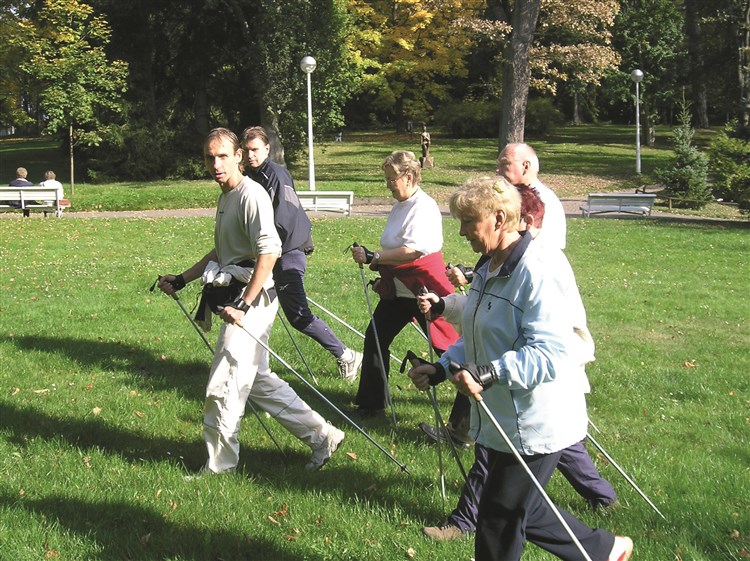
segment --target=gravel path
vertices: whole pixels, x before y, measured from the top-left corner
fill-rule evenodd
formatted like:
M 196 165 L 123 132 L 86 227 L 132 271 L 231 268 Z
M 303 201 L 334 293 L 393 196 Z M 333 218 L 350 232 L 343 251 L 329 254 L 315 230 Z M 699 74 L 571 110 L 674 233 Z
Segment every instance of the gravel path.
M 215 211 L 212 207 L 208 209 L 182 209 L 131 211 L 109 211 L 71 212 L 65 211 L 63 218 L 157 218 L 180 217 L 214 217 Z M 392 208 L 393 200 L 389 198 L 355 198 L 352 213 L 353 217 L 386 216 Z M 655 209 L 651 212 L 653 217 L 691 221 L 719 222 L 727 220 L 718 218 L 694 217 L 672 214 Z M 561 200 L 567 217 L 581 217 L 580 207 L 587 200 L 583 198 L 565 198 Z M 310 217 L 315 218 L 330 217 L 335 218 L 344 217 L 340 212 L 317 211 L 307 213 Z M 0 212 L 0 218 L 22 218 L 22 214 L 18 212 Z M 450 215 L 447 205 L 440 205 L 441 212 L 446 216 Z M 44 218 L 43 212 L 30 213 L 32 218 Z M 607 214 L 609 218 L 620 218 L 628 216 L 623 214 Z

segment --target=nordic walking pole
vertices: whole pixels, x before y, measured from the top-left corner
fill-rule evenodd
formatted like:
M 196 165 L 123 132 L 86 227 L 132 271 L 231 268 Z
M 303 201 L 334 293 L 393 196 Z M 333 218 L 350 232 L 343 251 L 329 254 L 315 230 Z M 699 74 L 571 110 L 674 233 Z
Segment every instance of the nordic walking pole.
M 312 371 L 301 350 L 296 341 L 285 320 L 281 311 L 277 311 L 277 315 L 280 319 L 293 345 L 297 351 L 313 382 L 318 386 L 318 382 Z
M 383 358 L 376 325 L 374 319 L 371 303 L 367 287 L 363 265 L 362 263 L 359 263 L 359 269 L 365 296 L 374 337 L 381 368 L 381 375 L 385 390 L 386 402 L 390 409 L 395 434 L 398 434 L 397 422 L 394 405 L 391 396 L 386 372 L 385 363 Z M 351 247 L 359 247 L 358 243 L 354 242 Z
M 361 338 L 365 340 L 365 335 L 334 314 L 334 313 L 314 301 L 308 296 L 307 300 L 312 304 L 346 327 Z M 391 352 L 390 357 L 395 363 L 400 365 L 401 361 Z
M 213 348 L 203 333 L 188 312 L 176 293 L 170 295 L 178 304 L 183 313 L 199 335 L 212 355 L 215 353 Z M 274 437 L 254 406 L 251 399 L 248 399 L 247 402 L 252 412 L 262 427 L 284 458 L 286 458 L 286 455 Z M 153 292 L 156 283 L 151 287 L 150 291 Z
M 307 299 L 310 303 L 317 307 L 321 310 L 340 323 L 359 336 L 363 339 L 365 338 L 365 335 L 337 316 L 332 312 L 314 301 L 308 296 Z
M 650 507 L 666 521 L 665 517 L 654 504 L 627 474 L 614 460 L 596 440 L 588 432 L 587 437 L 592 443 L 606 458 L 634 489 L 647 503 Z
M 481 395 L 473 395 L 475 401 L 484 412 L 524 470 L 547 504 L 558 519 L 563 527 L 586 561 L 592 561 L 590 557 L 561 514 L 559 510 L 549 497 L 544 488 L 535 476 L 521 456 L 501 426 L 484 401 Z M 450 367 L 451 372 L 454 374 L 461 370 L 461 366 L 455 362 L 451 362 Z
M 445 469 L 443 461 L 441 438 L 437 438 L 437 451 L 439 468 L 439 472 L 441 495 L 443 510 L 445 514 L 446 491 L 445 490 Z M 442 430 L 440 414 L 437 399 L 435 386 L 431 386 L 428 393 L 433 409 L 436 424 L 438 430 Z M 434 363 L 434 355 L 430 327 L 430 321 L 427 314 L 425 314 L 426 328 L 425 333 L 428 346 L 430 363 Z M 425 294 L 429 291 L 424 286 L 420 289 L 419 294 Z M 450 435 L 447 436 L 450 440 Z
M 439 411 L 439 408 L 434 408 L 437 420 L 437 427 L 439 430 L 438 438 L 441 438 L 440 433 L 447 435 L 446 441 L 448 442 L 451 453 L 461 473 L 466 486 L 470 493 L 475 504 L 479 504 L 478 503 L 473 487 L 469 484 L 467 472 L 464 467 L 452 438 L 450 437 L 445 423 Z M 427 337 L 413 321 L 412 324 L 419 334 L 427 340 Z M 411 356 L 407 353 L 407 358 L 411 361 L 413 366 L 419 366 L 413 361 Z M 408 352 L 412 354 L 413 358 L 417 357 L 410 351 Z
M 381 451 L 400 467 L 403 472 L 410 473 L 405 465 L 401 463 L 378 443 L 366 432 L 327 398 L 313 385 L 305 379 L 293 368 L 267 345 L 246 328 L 241 322 L 234 323 L 250 336 L 250 337 L 262 347 L 316 394 L 321 399 L 335 411 L 353 427 L 358 431 Z

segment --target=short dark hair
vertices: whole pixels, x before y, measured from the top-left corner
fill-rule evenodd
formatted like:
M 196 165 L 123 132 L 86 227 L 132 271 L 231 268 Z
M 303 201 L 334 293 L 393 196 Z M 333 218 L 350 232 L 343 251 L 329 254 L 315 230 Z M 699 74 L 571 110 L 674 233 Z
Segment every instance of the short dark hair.
M 244 129 L 242 136 L 242 143 L 243 145 L 255 139 L 260 139 L 265 145 L 269 145 L 270 143 L 268 136 L 264 128 L 260 126 L 252 126 Z

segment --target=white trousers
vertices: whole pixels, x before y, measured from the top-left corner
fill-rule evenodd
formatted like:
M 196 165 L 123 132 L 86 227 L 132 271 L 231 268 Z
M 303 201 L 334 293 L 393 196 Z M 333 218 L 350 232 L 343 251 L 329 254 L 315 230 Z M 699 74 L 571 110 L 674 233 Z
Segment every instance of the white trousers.
M 289 385 L 269 369 L 268 352 L 240 327 L 223 322 L 220 332 L 207 386 L 204 407 L 203 431 L 208 453 L 208 458 L 205 469 L 218 473 L 236 468 L 239 460 L 239 444 L 238 435 L 248 397 L 305 444 L 314 449 L 322 444 L 331 426 L 305 403 Z M 267 344 L 278 307 L 278 298 L 269 303 L 265 290 L 258 304 L 250 308 L 243 321 L 243 326 L 262 342 Z

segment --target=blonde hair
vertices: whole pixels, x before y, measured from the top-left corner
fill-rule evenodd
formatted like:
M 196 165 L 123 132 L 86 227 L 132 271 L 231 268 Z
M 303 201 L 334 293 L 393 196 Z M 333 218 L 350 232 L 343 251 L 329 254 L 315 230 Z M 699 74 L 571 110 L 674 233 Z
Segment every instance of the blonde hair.
M 449 207 L 452 216 L 460 220 L 467 220 L 482 219 L 501 211 L 505 214 L 505 220 L 504 227 L 505 231 L 514 231 L 518 230 L 521 212 L 521 196 L 517 189 L 502 177 L 494 177 L 484 176 L 467 180 L 462 186 L 451 194 L 449 201 Z
M 400 176 L 410 172 L 414 178 L 413 185 L 419 185 L 421 181 L 421 166 L 414 153 L 410 151 L 402 150 L 392 152 L 387 158 L 382 165 L 383 172 L 390 169 Z

